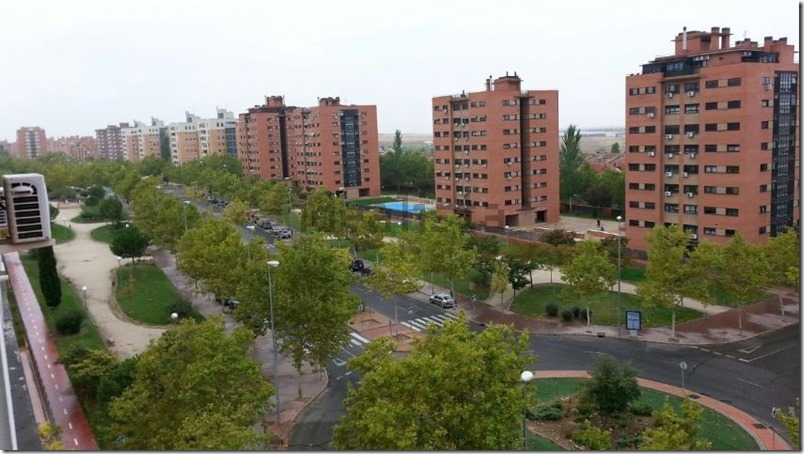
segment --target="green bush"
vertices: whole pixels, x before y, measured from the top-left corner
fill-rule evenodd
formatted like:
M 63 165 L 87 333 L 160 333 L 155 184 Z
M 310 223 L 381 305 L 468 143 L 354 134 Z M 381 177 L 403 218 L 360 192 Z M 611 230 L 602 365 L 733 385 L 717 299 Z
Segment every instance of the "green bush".
M 651 416 L 653 412 L 652 408 L 649 404 L 640 402 L 630 404 L 629 410 L 633 415 L 638 416 Z
M 63 335 L 70 335 L 80 333 L 81 325 L 85 318 L 84 312 L 78 309 L 69 309 L 58 314 L 56 318 L 56 326 L 57 332 Z
M 190 303 L 184 300 L 178 299 L 168 306 L 167 313 L 169 317 L 171 313 L 176 313 L 182 318 L 190 314 L 192 307 Z
M 577 306 L 574 306 L 572 309 L 572 313 L 575 318 L 579 318 L 581 314 L 581 308 Z
M 593 311 L 590 309 L 589 309 L 587 314 L 587 309 L 584 309 L 580 311 L 580 319 L 586 321 L 588 316 L 589 319 L 591 319 L 593 315 Z
M 616 445 L 615 449 L 620 450 L 626 450 L 624 449 L 632 450 L 637 448 L 643 443 L 643 438 L 641 434 L 637 434 L 631 437 L 625 436 L 620 438 L 616 441 Z
M 561 420 L 563 416 L 563 408 L 560 401 L 557 401 L 551 404 L 542 404 L 536 407 L 536 408 L 528 417 L 529 420 L 542 421 L 552 421 Z
M 551 317 L 554 317 L 558 315 L 559 309 L 557 305 L 552 303 L 546 305 L 545 310 L 547 315 Z
M 592 426 L 587 419 L 583 424 L 582 422 L 581 428 L 574 430 L 571 435 L 571 439 L 576 443 L 583 446 L 588 450 L 610 450 L 612 446 L 611 439 L 611 431 L 602 429 Z
M 568 309 L 566 309 L 561 312 L 561 314 L 563 321 L 568 322 L 572 320 L 573 318 L 573 314 L 572 310 Z

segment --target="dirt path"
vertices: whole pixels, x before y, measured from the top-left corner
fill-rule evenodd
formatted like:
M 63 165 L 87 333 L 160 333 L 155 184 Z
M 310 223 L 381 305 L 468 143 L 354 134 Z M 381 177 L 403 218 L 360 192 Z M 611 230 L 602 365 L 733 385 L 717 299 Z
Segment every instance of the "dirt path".
M 165 330 L 161 328 L 145 327 L 124 321 L 116 316 L 110 305 L 113 297 L 111 281 L 111 273 L 118 266 L 118 262 L 107 244 L 92 240 L 90 236 L 91 231 L 105 224 L 102 223 L 88 224 L 71 223 L 69 220 L 80 214 L 80 208 L 65 208 L 60 211 L 57 222 L 70 227 L 75 232 L 75 239 L 54 247 L 59 273 L 70 281 L 79 293 L 83 285 L 87 287 L 87 302 L 88 310 L 110 351 L 120 358 L 131 357 L 145 350 L 151 340 L 159 338 Z

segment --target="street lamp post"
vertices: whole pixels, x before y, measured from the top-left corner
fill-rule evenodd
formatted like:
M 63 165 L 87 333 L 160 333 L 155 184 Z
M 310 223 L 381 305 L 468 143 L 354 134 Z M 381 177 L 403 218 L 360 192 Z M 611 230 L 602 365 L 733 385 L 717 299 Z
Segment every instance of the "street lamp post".
M 276 421 L 277 425 L 280 424 L 280 394 L 278 384 L 278 361 L 276 340 L 275 331 L 275 322 L 273 300 L 273 295 L 271 269 L 277 267 L 280 263 L 275 260 L 267 261 L 268 267 L 269 301 L 270 320 L 273 356 L 273 365 L 274 383 L 276 399 Z
M 621 324 L 621 306 L 622 302 L 621 283 L 621 237 L 622 233 L 621 226 L 622 216 L 617 216 L 618 227 L 617 244 L 617 258 L 618 280 L 617 284 L 618 286 L 617 313 L 617 319 L 618 337 L 620 336 Z
M 523 450 L 527 450 L 527 429 L 526 425 L 527 413 L 527 405 L 526 388 L 527 384 L 534 378 L 534 374 L 530 371 L 523 371 L 520 376 L 520 380 L 522 383 L 523 405 L 522 428 L 522 432 Z
M 88 307 L 87 304 L 87 298 L 86 296 L 87 288 L 86 286 L 82 286 L 81 289 L 82 292 L 82 296 L 84 308 L 86 311 Z
M 184 229 L 186 233 L 187 227 L 187 208 L 190 203 L 192 203 L 188 200 L 186 200 L 185 199 L 184 204 Z
M 250 245 L 253 233 L 256 227 L 253 225 L 249 225 L 245 227 L 249 231 L 247 246 L 247 251 L 248 259 L 250 262 Z

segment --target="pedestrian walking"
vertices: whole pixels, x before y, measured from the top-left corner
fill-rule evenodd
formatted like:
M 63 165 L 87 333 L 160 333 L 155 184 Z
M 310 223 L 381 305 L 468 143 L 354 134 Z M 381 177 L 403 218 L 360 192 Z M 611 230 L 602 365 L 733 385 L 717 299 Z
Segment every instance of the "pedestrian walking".
M 602 229 L 602 225 L 600 219 L 598 219 L 597 218 L 596 223 L 598 229 Z

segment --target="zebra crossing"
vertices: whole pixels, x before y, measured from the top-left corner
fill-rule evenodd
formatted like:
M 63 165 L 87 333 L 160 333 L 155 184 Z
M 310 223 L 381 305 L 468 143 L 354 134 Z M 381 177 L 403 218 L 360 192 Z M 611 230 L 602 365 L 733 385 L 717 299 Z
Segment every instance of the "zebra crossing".
M 400 324 L 415 331 L 422 332 L 427 330 L 427 325 L 434 324 L 438 326 L 443 326 L 448 321 L 458 319 L 458 316 L 451 312 L 444 312 L 443 314 L 439 314 L 421 317 L 407 321 L 401 321 Z
M 357 347 L 370 343 L 370 340 L 363 337 L 359 334 L 355 332 L 349 332 L 350 336 L 349 343 L 354 346 Z

